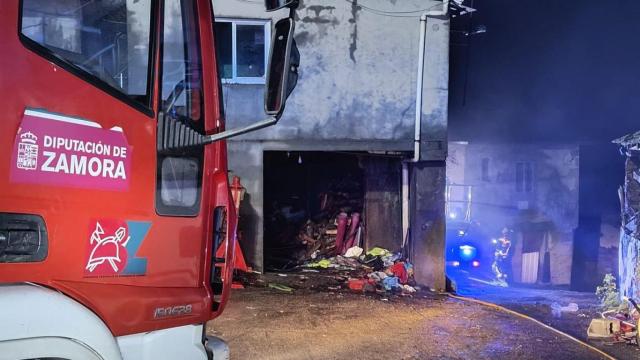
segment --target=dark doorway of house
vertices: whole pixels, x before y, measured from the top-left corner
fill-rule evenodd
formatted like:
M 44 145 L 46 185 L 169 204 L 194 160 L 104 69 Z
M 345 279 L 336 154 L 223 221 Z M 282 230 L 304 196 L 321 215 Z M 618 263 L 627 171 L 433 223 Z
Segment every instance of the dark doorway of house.
M 345 212 L 350 217 L 357 212 L 361 217 L 360 223 L 364 223 L 365 176 L 359 155 L 350 153 L 269 151 L 264 153 L 264 262 L 266 270 L 281 270 L 293 267 L 311 258 L 312 252 L 331 252 L 330 243 L 322 238 L 322 244 L 315 245 L 311 244 L 312 238 L 318 238 L 335 232 L 334 222 L 339 213 Z M 312 234 L 321 230 L 323 234 Z

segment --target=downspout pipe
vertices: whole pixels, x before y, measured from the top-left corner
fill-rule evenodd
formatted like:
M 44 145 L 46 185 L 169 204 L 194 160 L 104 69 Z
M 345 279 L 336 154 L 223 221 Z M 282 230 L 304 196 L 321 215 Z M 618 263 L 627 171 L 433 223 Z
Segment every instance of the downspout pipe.
M 412 158 L 402 162 L 402 246 L 405 247 L 408 239 L 409 223 L 409 163 L 415 163 L 420 161 L 421 143 L 422 100 L 423 99 L 424 75 L 424 69 L 426 45 L 427 18 L 431 17 L 443 17 L 448 16 L 449 0 L 444 0 L 443 5 L 441 10 L 434 10 L 423 13 L 420 18 L 420 31 L 418 59 L 418 68 L 416 82 L 416 102 L 414 132 L 414 153 Z
M 416 84 L 415 121 L 414 136 L 414 152 L 413 157 L 409 162 L 418 162 L 420 159 L 420 142 L 421 138 L 420 134 L 421 130 L 422 108 L 423 89 L 424 79 L 423 81 L 424 69 L 424 58 L 426 46 L 426 34 L 427 16 L 425 12 L 420 18 L 420 38 L 419 42 L 418 65 Z

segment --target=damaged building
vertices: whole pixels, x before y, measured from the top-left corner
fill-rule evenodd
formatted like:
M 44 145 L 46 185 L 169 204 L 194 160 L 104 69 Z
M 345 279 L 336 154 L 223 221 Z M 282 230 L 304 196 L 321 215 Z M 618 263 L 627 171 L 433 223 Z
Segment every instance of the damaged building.
M 406 243 L 416 265 L 416 280 L 435 288 L 444 288 L 444 203 L 449 61 L 449 15 L 442 11 L 447 2 L 414 0 L 398 2 L 371 0 L 364 6 L 357 1 L 333 0 L 304 0 L 296 13 L 296 38 L 301 58 L 298 84 L 287 104 L 287 110 L 277 126 L 228 140 L 229 166 L 233 174 L 241 177 L 247 193 L 239 214 L 243 253 L 250 265 L 258 271 L 279 268 L 334 247 L 338 219 L 346 216 L 351 226 L 357 217 L 357 226 L 344 238 L 367 248 L 378 246 L 399 251 Z M 272 24 L 286 12 L 264 13 L 260 2 L 234 0 L 214 1 L 216 8 L 216 28 L 226 120 L 229 127 L 241 126 L 264 118 L 263 104 L 265 72 Z M 423 71 L 419 72 L 421 23 L 424 27 Z M 318 238 L 330 239 L 319 244 L 312 243 Z M 421 15 L 428 11 L 432 14 L 421 21 Z
M 619 250 L 619 286 L 621 295 L 638 299 L 639 292 L 640 266 L 640 238 L 639 227 L 640 221 L 638 217 L 640 213 L 640 131 L 615 140 L 613 142 L 621 146 L 621 152 L 626 156 L 624 184 L 620 187 L 619 192 L 621 207 L 621 223 Z

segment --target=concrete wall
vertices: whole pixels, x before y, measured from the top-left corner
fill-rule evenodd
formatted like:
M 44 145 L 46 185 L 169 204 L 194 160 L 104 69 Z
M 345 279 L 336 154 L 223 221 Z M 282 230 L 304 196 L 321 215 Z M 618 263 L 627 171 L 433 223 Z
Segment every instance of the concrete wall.
M 298 85 L 289 99 L 284 115 L 276 126 L 232 139 L 228 142 L 230 170 L 242 178 L 250 200 L 240 214 L 246 228 L 243 246 L 248 260 L 256 269 L 262 269 L 262 173 L 262 153 L 269 150 L 298 151 L 411 151 L 413 144 L 420 9 L 441 9 L 442 2 L 418 0 L 393 1 L 383 0 L 367 0 L 366 7 L 358 5 L 358 0 L 302 0 L 296 15 L 296 38 L 301 56 Z M 423 159 L 445 160 L 446 155 L 446 136 L 448 87 L 449 19 L 430 19 L 428 24 L 423 97 Z M 228 129 L 263 119 L 263 85 L 225 84 L 223 90 Z M 215 15 L 224 18 L 273 19 L 272 23 L 287 15 L 286 10 L 265 14 L 262 1 L 213 0 Z M 380 11 L 372 12 L 369 8 L 397 13 L 383 15 Z
M 541 245 L 541 262 L 544 251 L 549 250 L 551 261 L 551 284 L 570 284 L 573 252 L 573 232 L 578 224 L 579 177 L 579 152 L 577 146 L 503 145 L 471 144 L 465 146 L 464 162 L 448 162 L 447 177 L 458 178 L 463 171 L 464 185 L 471 185 L 473 189 L 472 208 L 471 218 L 479 223 L 488 234 L 499 235 L 502 228 L 507 227 L 514 229 L 519 233 L 514 234 L 514 248 L 517 252 L 521 245 L 523 231 L 538 231 L 549 234 L 547 243 Z M 530 162 L 533 166 L 533 186 L 531 192 L 520 192 L 516 190 L 516 166 L 517 162 Z M 520 261 L 515 253 L 513 261 L 515 280 L 520 270 Z M 482 176 L 482 159 L 488 159 L 488 178 Z M 459 148 L 455 153 L 463 153 Z
M 344 0 L 304 0 L 297 11 L 295 36 L 301 55 L 298 86 L 289 99 L 286 111 L 278 126 L 248 134 L 237 139 L 272 140 L 323 139 L 408 140 L 413 136 L 419 17 L 394 17 L 375 14 Z M 259 85 L 237 85 L 224 85 L 225 104 L 228 126 L 242 125 L 263 118 L 263 88 Z M 268 19 L 270 14 L 264 12 L 262 3 L 233 0 L 213 0 L 216 16 L 236 18 Z M 407 0 L 400 2 L 384 0 L 369 0 L 365 5 L 389 11 L 404 11 L 429 8 L 439 3 L 434 1 Z M 440 25 L 434 20 L 430 40 L 437 48 L 429 47 L 426 53 L 429 61 L 448 54 L 448 28 Z M 274 22 L 287 14 L 276 12 Z M 443 45 L 439 38 L 447 40 Z

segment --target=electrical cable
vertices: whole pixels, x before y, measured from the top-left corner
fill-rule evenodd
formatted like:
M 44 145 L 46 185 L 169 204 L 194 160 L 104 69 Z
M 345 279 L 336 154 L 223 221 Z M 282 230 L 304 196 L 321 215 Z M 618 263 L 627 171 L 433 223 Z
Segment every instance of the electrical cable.
M 353 0 L 343 0 L 348 3 L 360 7 L 366 11 L 377 15 L 389 17 L 406 18 L 411 18 L 420 17 L 423 13 L 432 9 L 438 7 L 442 6 L 441 2 L 432 6 L 427 8 L 405 11 L 394 11 L 378 9 L 365 5 L 359 3 Z M 242 2 L 254 4 L 261 4 L 263 1 L 249 0 L 236 0 Z
M 442 6 L 441 2 L 430 7 L 421 9 L 417 9 L 408 11 L 394 11 L 378 9 L 368 6 L 364 5 L 353 0 L 344 0 L 353 5 L 355 5 L 372 12 L 386 15 L 407 14 L 422 13 L 437 7 Z M 420 16 L 421 14 L 417 15 L 406 16 L 411 17 Z
M 455 295 L 450 293 L 445 293 L 450 297 L 458 300 L 471 302 L 486 306 L 524 319 L 529 320 L 548 330 L 550 330 L 598 353 L 604 357 L 609 360 L 616 360 L 616 358 L 593 346 L 566 333 L 543 323 L 543 322 L 529 316 L 515 311 L 499 305 L 472 298 Z

